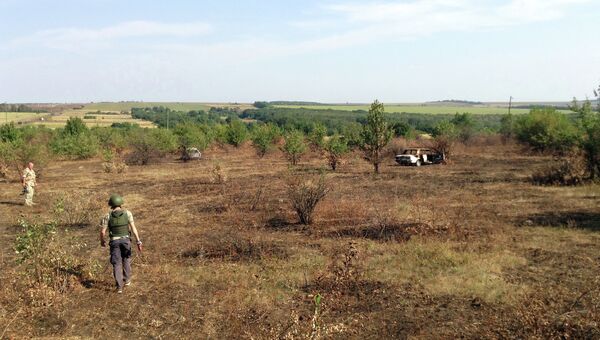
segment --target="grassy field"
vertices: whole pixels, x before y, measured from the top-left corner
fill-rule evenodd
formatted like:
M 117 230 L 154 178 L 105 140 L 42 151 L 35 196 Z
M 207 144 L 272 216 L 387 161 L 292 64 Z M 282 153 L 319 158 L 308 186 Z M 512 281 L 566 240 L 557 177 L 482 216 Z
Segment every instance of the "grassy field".
M 33 112 L 0 112 L 0 124 L 8 123 L 13 122 L 23 122 L 38 119 L 41 117 L 45 117 L 47 114 L 40 113 L 40 114 Z
M 90 111 L 114 111 L 118 112 L 125 111 L 129 111 L 133 108 L 143 108 L 159 106 L 167 107 L 173 110 L 180 111 L 205 110 L 206 111 L 213 107 L 228 107 L 244 109 L 252 107 L 251 104 L 220 103 L 204 103 L 182 102 L 104 102 L 99 103 L 84 104 L 84 109 Z
M 337 172 L 325 172 L 331 190 L 316 210 L 314 225 L 307 227 L 300 225 L 288 199 L 287 184 L 294 177 L 312 178 L 327 162 L 315 152 L 302 159 L 298 168 L 291 171 L 279 150 L 259 159 L 250 145 L 207 149 L 201 162 L 179 163 L 174 155 L 146 167 L 132 166 L 122 175 L 103 173 L 100 160 L 55 162 L 43 169 L 33 209 L 21 205 L 19 181 L 0 183 L 0 330 L 5 338 L 43 337 L 72 338 L 242 338 L 265 339 L 322 338 L 333 339 L 396 338 L 599 338 L 600 307 L 599 278 L 600 272 L 600 186 L 592 185 L 565 188 L 532 186 L 527 179 L 532 171 L 551 162 L 550 157 L 526 155 L 519 147 L 510 145 L 457 147 L 452 164 L 417 168 L 396 166 L 390 158 L 382 167 L 382 174 L 375 178 L 359 153 L 349 156 Z M 91 212 L 91 223 L 59 225 L 59 244 L 81 265 L 56 286 L 33 285 L 24 265 L 17 265 L 13 245 L 19 229 L 17 219 L 45 221 L 54 218 L 56 198 L 63 196 L 70 205 L 69 213 Z M 107 249 L 99 247 L 97 220 L 106 209 L 104 203 L 111 192 L 124 193 L 126 208 L 132 211 L 146 248 L 144 254 L 135 253 L 133 284 L 119 297 L 114 291 Z M 215 164 L 219 165 L 225 182 L 215 182 Z M 323 297 L 319 306 L 314 303 L 316 295 Z
M 468 113 L 477 114 L 505 114 L 508 112 L 508 108 L 495 106 L 456 106 L 424 105 L 385 105 L 386 112 L 395 113 L 407 112 L 408 113 L 442 114 Z M 322 109 L 343 110 L 348 111 L 361 110 L 368 111 L 370 105 L 276 105 L 277 107 L 292 108 Z M 511 109 L 511 112 L 515 114 L 520 114 L 529 112 L 529 109 Z

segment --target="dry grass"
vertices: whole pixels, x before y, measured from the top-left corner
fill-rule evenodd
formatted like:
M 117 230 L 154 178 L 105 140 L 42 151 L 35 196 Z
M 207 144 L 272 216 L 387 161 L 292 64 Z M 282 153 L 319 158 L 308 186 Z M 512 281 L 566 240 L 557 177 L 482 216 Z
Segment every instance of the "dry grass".
M 600 244 L 598 203 L 600 187 L 592 185 L 565 188 L 533 186 L 529 181 L 530 172 L 548 161 L 545 157 L 524 155 L 513 146 L 480 144 L 476 146 L 459 146 L 455 151 L 453 164 L 415 168 L 395 166 L 392 159 L 382 166 L 382 175 L 373 178 L 370 165 L 353 156 L 337 172 L 328 174 L 331 191 L 314 211 L 314 223 L 308 228 L 299 224 L 286 195 L 287 161 L 276 151 L 259 160 L 250 146 L 210 148 L 201 162 L 181 163 L 169 158 L 147 167 L 130 166 L 125 174 L 103 173 L 100 160 L 50 163 L 36 195 L 37 206 L 30 209 L 19 204 L 19 184 L 0 182 L 0 330 L 7 337 L 103 337 L 209 338 L 408 338 L 556 337 L 561 328 L 570 336 L 597 334 L 598 286 Z M 37 290 L 22 279 L 23 268 L 16 264 L 12 246 L 17 230 L 13 227 L 20 216 L 45 220 L 53 218 L 54 196 L 67 192 L 81 192 L 82 200 L 105 202 L 107 193 L 123 192 L 126 208 L 132 210 L 145 245 L 145 253 L 134 255 L 134 283 L 119 300 L 114 293 L 106 249 L 99 248 L 95 223 L 69 229 L 69 241 L 88 244 L 75 254 L 103 265 L 96 278 L 85 285 L 73 280 L 73 288 L 65 292 Z M 314 154 L 301 161 L 297 173 L 313 173 L 326 166 L 326 160 Z M 227 180 L 217 183 L 212 172 L 217 162 L 227 174 Z M 323 297 L 318 309 L 315 302 L 316 293 Z

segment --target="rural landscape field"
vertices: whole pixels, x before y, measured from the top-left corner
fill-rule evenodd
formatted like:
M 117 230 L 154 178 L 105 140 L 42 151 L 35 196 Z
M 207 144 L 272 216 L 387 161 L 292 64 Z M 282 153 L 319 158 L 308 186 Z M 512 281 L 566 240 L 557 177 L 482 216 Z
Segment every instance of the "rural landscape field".
M 327 0 L 283 1 L 0 0 L 0 249 L 0 340 L 27 339 L 431 339 L 600 340 L 600 89 L 599 0 Z
M 430 136 L 398 131 L 384 148 L 377 175 L 365 149 L 350 146 L 350 134 L 327 136 L 328 120 L 316 122 L 299 143 L 305 144 L 293 166 L 290 147 L 293 132 L 280 131 L 271 123 L 238 123 L 218 118 L 206 128 L 190 121 L 177 121 L 181 111 L 169 111 L 174 128 L 145 129 L 141 126 L 85 127 L 85 120 L 74 114 L 60 114 L 66 124 L 52 131 L 41 125 L 4 125 L 2 129 L 5 148 L 3 154 L 5 167 L 0 200 L 2 237 L 0 324 L 5 338 L 38 337 L 88 337 L 193 338 L 556 338 L 595 338 L 600 337 L 598 280 L 600 256 L 599 213 L 600 185 L 585 181 L 583 185 L 535 185 L 534 175 L 547 173 L 565 161 L 550 151 L 541 152 L 517 136 L 530 119 L 552 119 L 566 115 L 552 109 L 537 110 L 515 115 L 515 136 L 479 131 L 488 121 L 478 119 L 487 115 L 456 114 L 452 121 L 437 122 Z M 123 194 L 126 208 L 132 212 L 146 249 L 133 257 L 133 282 L 117 300 L 106 249 L 98 245 L 99 219 L 107 211 L 106 200 L 113 193 Z M 408 147 L 434 147 L 451 140 L 446 163 L 415 167 L 398 166 L 393 157 Z M 36 162 L 39 177 L 34 207 L 23 206 L 17 169 L 26 159 Z M 319 187 L 324 197 L 316 200 L 310 223 L 298 218 L 298 195 L 305 201 Z M 203 147 L 202 159 L 188 162 L 182 160 L 178 145 Z M 225 115 L 250 115 L 256 110 L 278 113 L 279 107 L 218 110 Z M 148 136 L 149 162 L 138 163 L 140 136 Z M 333 141 L 346 143 L 334 172 L 331 166 Z M 368 109 L 367 118 L 378 112 L 387 120 L 394 116 L 376 102 Z M 168 152 L 159 150 L 171 134 L 177 141 Z M 312 111 L 310 118 L 329 117 L 330 109 Z M 268 131 L 265 153 L 260 153 L 261 134 Z M 155 115 L 164 109 L 139 108 Z M 34 145 L 50 137 L 48 146 Z M 449 123 L 452 130 L 440 130 Z

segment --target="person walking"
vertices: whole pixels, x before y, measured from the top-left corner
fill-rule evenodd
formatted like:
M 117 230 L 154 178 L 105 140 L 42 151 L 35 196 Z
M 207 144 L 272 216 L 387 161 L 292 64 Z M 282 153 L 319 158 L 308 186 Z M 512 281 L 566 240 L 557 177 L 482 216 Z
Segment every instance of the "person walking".
M 35 187 L 37 185 L 36 180 L 36 174 L 33 168 L 35 163 L 29 162 L 25 168 L 22 173 L 21 180 L 23 187 L 23 191 L 25 195 L 25 205 L 30 206 L 34 205 L 33 199 Z
M 110 261 L 113 266 L 113 275 L 116 283 L 117 293 L 123 293 L 123 286 L 130 286 L 132 277 L 131 264 L 131 257 L 132 255 L 130 234 L 135 236 L 138 251 L 142 253 L 142 243 L 135 225 L 132 213 L 122 208 L 123 202 L 123 198 L 119 195 L 111 195 L 108 201 L 111 211 L 104 216 L 101 221 L 100 241 L 102 247 L 106 247 L 106 234 L 108 230 L 109 237 Z

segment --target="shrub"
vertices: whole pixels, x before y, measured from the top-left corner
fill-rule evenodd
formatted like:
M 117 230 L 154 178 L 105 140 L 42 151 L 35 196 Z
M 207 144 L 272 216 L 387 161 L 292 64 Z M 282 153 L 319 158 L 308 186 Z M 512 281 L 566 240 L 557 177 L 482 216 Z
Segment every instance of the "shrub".
M 244 143 L 248 138 L 248 131 L 245 123 L 238 119 L 231 121 L 227 127 L 227 133 L 226 137 L 228 143 L 237 147 Z
M 279 130 L 276 126 L 269 123 L 270 124 L 263 124 L 255 126 L 253 130 L 251 139 L 259 157 L 263 157 L 268 151 L 272 146 L 275 141 L 281 134 Z
M 105 195 L 97 194 L 81 191 L 72 191 L 68 192 L 63 192 L 59 193 L 54 196 L 53 210 L 55 221 L 64 226 L 80 227 L 91 226 L 98 222 L 96 219 L 100 216 L 105 205 Z
M 66 124 L 62 131 L 62 134 L 67 135 L 73 136 L 77 136 L 88 132 L 89 130 L 81 118 L 76 117 L 72 117 L 68 119 Z
M 308 139 L 313 150 L 319 150 L 323 148 L 325 143 L 325 138 L 327 134 L 327 128 L 322 124 L 317 122 L 313 124 L 312 130 L 309 135 Z
M 304 141 L 304 134 L 300 131 L 294 130 L 287 133 L 284 137 L 285 143 L 282 148 L 282 150 L 286 155 L 291 164 L 295 166 L 304 152 L 306 151 L 306 145 Z
M 450 158 L 452 150 L 458 135 L 455 125 L 448 121 L 442 121 L 436 125 L 433 132 L 434 138 L 431 142 L 431 148 L 441 154 L 444 161 L 446 161 Z
M 346 141 L 338 135 L 333 135 L 325 144 L 325 148 L 329 165 L 334 172 L 337 168 L 341 161 L 341 159 L 349 150 L 348 146 Z
M 223 184 L 227 181 L 227 177 L 225 172 L 221 165 L 217 163 L 217 164 L 214 165 L 212 170 L 211 171 L 211 182 L 217 184 Z
M 516 123 L 516 133 L 518 140 L 529 145 L 535 150 L 543 152 L 547 151 L 560 154 L 567 152 L 576 144 L 577 138 L 577 132 L 575 128 L 565 115 L 557 111 L 553 108 L 539 108 L 531 110 L 527 115 L 520 116 Z
M 586 171 L 586 166 L 584 157 L 578 153 L 577 155 L 565 158 L 559 160 L 558 164 L 551 165 L 535 172 L 531 176 L 531 181 L 537 185 L 577 185 L 584 182 Z
M 97 155 L 99 148 L 99 144 L 97 139 L 93 134 L 88 133 L 75 134 L 77 135 L 67 134 L 59 134 L 52 140 L 51 145 L 52 150 L 55 154 L 69 158 L 76 159 L 88 159 Z
M 21 219 L 18 224 L 22 231 L 17 235 L 14 245 L 18 263 L 25 265 L 25 274 L 32 286 L 48 287 L 63 293 L 72 288 L 72 282 L 69 278 L 74 277 L 82 283 L 94 277 L 101 267 L 98 263 L 83 257 L 74 255 L 81 251 L 86 245 L 71 238 L 66 230 L 59 234 L 58 226 L 55 222 L 41 223 L 32 223 Z
M 208 137 L 206 135 L 199 125 L 195 124 L 188 123 L 188 124 L 181 123 L 175 127 L 174 132 L 178 139 L 179 145 L 184 147 L 184 150 L 193 147 L 197 148 L 201 151 L 205 150 L 209 143 Z
M 175 137 L 170 130 L 158 128 L 160 129 L 147 129 L 136 131 L 132 135 L 130 139 L 130 144 L 132 151 L 130 155 L 129 154 L 126 161 L 128 164 L 147 165 L 154 158 L 162 157 L 166 154 L 177 149 L 177 142 Z
M 318 179 L 301 176 L 292 177 L 288 180 L 287 187 L 287 192 L 293 208 L 299 217 L 301 223 L 307 225 L 311 224 L 314 210 L 318 204 L 327 194 L 330 190 L 329 185 L 327 184 L 324 176 L 320 175 Z

